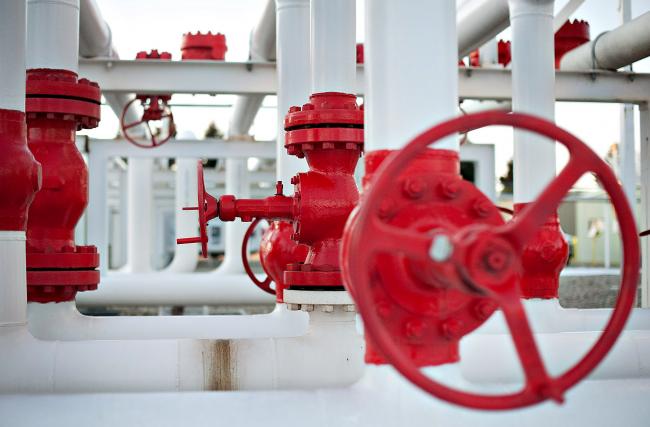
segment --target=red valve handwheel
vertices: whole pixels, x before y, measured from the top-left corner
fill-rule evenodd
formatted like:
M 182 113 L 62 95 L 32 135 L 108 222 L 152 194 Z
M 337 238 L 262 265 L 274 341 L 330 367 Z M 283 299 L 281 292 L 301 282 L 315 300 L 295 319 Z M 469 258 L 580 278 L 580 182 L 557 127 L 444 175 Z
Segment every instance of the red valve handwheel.
M 252 234 L 256 227 L 263 218 L 257 218 L 252 221 L 245 233 L 242 243 L 241 251 L 242 263 L 247 274 L 256 286 L 267 293 L 274 295 L 276 294 L 275 290 L 270 287 L 270 285 L 273 281 L 271 277 L 267 274 L 266 278 L 262 281 L 259 280 L 251 269 L 248 259 L 248 243 Z
M 564 392 L 584 378 L 603 360 L 621 332 L 634 303 L 639 273 L 639 247 L 634 218 L 625 196 L 613 172 L 596 154 L 577 138 L 548 121 L 528 115 L 494 111 L 465 115 L 440 124 L 419 135 L 402 150 L 390 156 L 377 171 L 353 221 L 349 220 L 346 232 L 348 241 L 342 264 L 344 279 L 353 286 L 355 300 L 364 322 L 366 332 L 389 362 L 409 380 L 430 394 L 454 404 L 478 409 L 499 410 L 528 406 L 548 399 L 562 402 Z M 444 137 L 485 127 L 491 125 L 511 126 L 540 134 L 565 145 L 571 156 L 567 165 L 542 193 L 510 222 L 498 227 L 471 225 L 450 236 L 452 251 L 448 257 L 433 261 L 435 234 L 419 234 L 410 230 L 397 228 L 381 221 L 379 214 L 383 195 L 397 183 L 395 179 L 411 160 L 428 146 Z M 551 377 L 547 372 L 530 328 L 520 297 L 520 290 L 517 282 L 520 265 L 519 255 L 527 242 L 554 211 L 574 183 L 586 172 L 594 172 L 611 198 L 620 226 L 624 255 L 621 285 L 616 305 L 603 333 L 581 360 L 560 376 Z M 396 344 L 383 325 L 378 308 L 374 305 L 372 287 L 377 285 L 371 276 L 373 257 L 378 253 L 399 253 L 409 258 L 427 262 L 435 269 L 457 279 L 454 283 L 460 290 L 486 295 L 497 303 L 503 312 L 525 375 L 525 386 L 519 391 L 511 394 L 489 395 L 464 392 L 443 385 L 426 376 Z
M 200 159 L 197 163 L 197 178 L 198 182 L 197 203 L 197 207 L 184 207 L 183 210 L 198 210 L 199 230 L 199 237 L 181 238 L 177 238 L 177 244 L 201 243 L 202 255 L 206 259 L 208 254 L 207 249 L 208 236 L 207 235 L 207 216 L 214 217 L 218 207 L 216 199 L 207 193 L 205 189 L 203 170 L 203 166 Z
M 128 103 L 124 108 L 120 117 L 120 124 L 122 133 L 125 139 L 136 146 L 143 148 L 155 148 L 165 143 L 171 139 L 174 133 L 175 126 L 172 111 L 165 101 L 155 97 L 155 107 L 151 104 L 144 105 L 144 101 L 142 101 L 145 110 L 141 119 L 137 121 L 129 123 L 125 123 L 126 113 L 133 103 L 141 99 L 135 98 Z M 167 119 L 167 130 L 166 135 L 159 141 L 149 125 L 150 121 Z M 138 140 L 133 136 L 129 134 L 128 130 L 136 127 L 144 124 L 149 134 L 149 143 L 144 143 Z M 155 110 L 148 112 L 148 107 Z M 158 104 L 162 104 L 162 109 Z

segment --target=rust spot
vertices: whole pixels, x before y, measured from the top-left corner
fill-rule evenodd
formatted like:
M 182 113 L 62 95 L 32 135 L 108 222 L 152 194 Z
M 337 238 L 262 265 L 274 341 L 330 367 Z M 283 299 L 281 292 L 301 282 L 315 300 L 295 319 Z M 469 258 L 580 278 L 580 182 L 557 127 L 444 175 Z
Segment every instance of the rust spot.
M 234 389 L 233 384 L 233 380 L 234 370 L 232 366 L 231 347 L 231 340 L 217 340 L 215 341 L 207 341 L 203 353 L 204 390 L 215 391 L 229 391 Z

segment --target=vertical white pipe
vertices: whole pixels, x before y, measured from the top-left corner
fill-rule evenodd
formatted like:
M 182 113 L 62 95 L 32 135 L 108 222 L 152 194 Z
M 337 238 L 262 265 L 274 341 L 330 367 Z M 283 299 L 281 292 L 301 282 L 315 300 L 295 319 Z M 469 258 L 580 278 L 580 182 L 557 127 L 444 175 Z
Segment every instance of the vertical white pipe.
M 634 106 L 630 104 L 620 105 L 620 142 L 619 146 L 620 164 L 620 177 L 621 183 L 631 207 L 634 213 L 636 206 L 636 178 L 635 139 Z M 620 5 L 621 24 L 624 25 L 630 21 L 631 17 L 631 0 L 621 0 Z M 632 71 L 631 65 L 624 68 L 625 71 Z
M 127 213 L 128 217 L 127 236 L 127 264 L 124 271 L 140 273 L 151 271 L 152 237 L 152 222 L 154 217 L 153 204 L 152 178 L 153 172 L 153 158 L 130 157 L 128 171 L 128 205 Z
M 311 0 L 311 28 L 311 83 L 312 93 L 329 92 L 355 93 L 356 79 L 356 0 Z
M 397 1 L 366 1 L 365 71 L 366 75 L 365 106 L 365 143 L 366 151 L 382 149 L 399 149 L 415 136 L 433 125 L 457 115 L 458 97 L 456 17 L 456 2 L 419 0 L 406 3 Z M 458 136 L 451 136 L 437 143 L 434 148 L 458 150 Z
M 309 48 L 310 32 L 309 28 L 310 20 L 309 0 L 276 0 L 277 50 L 276 48 L 278 83 L 278 130 L 276 158 L 277 164 L 277 179 L 282 181 L 289 188 L 290 178 L 298 172 L 303 172 L 308 169 L 305 161 L 294 156 L 287 155 L 284 146 L 284 118 L 290 106 L 303 104 L 308 101 L 310 86 L 310 65 Z
M 0 3 L 0 54 L 3 58 L 0 62 L 0 109 L 24 111 L 25 107 L 25 45 L 26 11 L 25 0 L 5 0 Z
M 249 223 L 243 223 L 238 217 L 235 221 L 226 223 L 225 229 L 224 244 L 225 254 L 223 262 L 214 273 L 221 274 L 235 274 L 244 272 L 240 249 L 244 235 Z M 250 194 L 247 165 L 246 159 L 226 159 L 225 164 L 225 188 L 226 194 L 233 194 L 240 198 L 249 198 Z
M 78 69 L 79 31 L 79 0 L 28 0 L 27 12 L 28 16 L 27 25 L 27 52 L 26 61 L 27 69 L 42 68 L 68 70 L 76 73 Z
M 175 184 L 175 236 L 190 236 L 196 234 L 197 226 L 198 221 L 196 211 L 183 211 L 182 208 L 186 206 L 195 206 L 197 201 L 197 176 L 196 171 L 197 159 L 177 158 L 176 161 Z M 195 270 L 198 260 L 197 245 L 176 245 L 173 260 L 164 271 L 169 272 L 191 272 Z
M 553 0 L 509 0 L 512 35 L 512 65 L 513 111 L 532 114 L 554 121 L 554 86 L 555 80 L 554 59 Z M 514 191 L 513 198 L 516 203 L 525 203 L 533 201 L 554 177 L 556 169 L 555 146 L 544 138 L 524 131 L 514 131 Z
M 641 186 L 642 214 L 641 229 L 646 230 L 650 229 L 650 98 L 646 103 L 639 105 L 640 128 Z M 641 297 L 641 306 L 645 308 L 650 307 L 650 237 L 641 238 L 642 256 Z
M 0 328 L 4 326 L 26 324 L 26 301 L 27 297 L 26 292 L 26 235 L 24 231 L 0 231 Z

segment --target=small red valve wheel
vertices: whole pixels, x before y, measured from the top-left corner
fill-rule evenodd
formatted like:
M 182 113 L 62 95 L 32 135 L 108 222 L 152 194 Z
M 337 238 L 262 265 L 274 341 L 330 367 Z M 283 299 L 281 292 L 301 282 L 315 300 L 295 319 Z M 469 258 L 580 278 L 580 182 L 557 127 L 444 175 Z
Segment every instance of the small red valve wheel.
M 127 141 L 141 148 L 154 148 L 163 144 L 171 139 L 175 132 L 175 126 L 172 112 L 168 104 L 171 99 L 171 94 L 156 95 L 148 94 L 136 94 L 135 98 L 128 103 L 124 108 L 120 117 L 120 123 L 122 134 Z M 171 54 L 167 52 L 159 52 L 154 49 L 148 53 L 143 51 L 137 54 L 136 60 L 171 60 Z M 127 114 L 130 110 L 136 101 L 139 101 L 143 111 L 140 119 L 127 123 Z M 162 136 L 155 133 L 151 126 L 151 122 L 162 121 L 161 131 Z
M 577 138 L 548 121 L 528 115 L 494 111 L 466 115 L 440 124 L 419 135 L 402 150 L 394 154 L 380 166 L 354 217 L 350 218 L 346 227 L 341 263 L 346 286 L 353 288 L 353 296 L 363 319 L 366 333 L 390 363 L 413 383 L 434 396 L 454 404 L 478 409 L 499 410 L 528 406 L 550 399 L 562 403 L 564 393 L 583 379 L 603 360 L 622 331 L 635 300 L 640 261 L 639 246 L 634 218 L 625 196 L 612 170 L 596 154 Z M 621 285 L 616 305 L 604 331 L 593 346 L 573 367 L 555 378 L 549 375 L 540 354 L 521 302 L 521 291 L 518 282 L 523 248 L 550 216 L 576 181 L 588 171 L 595 174 L 611 198 L 620 226 L 625 263 L 622 269 Z M 425 232 L 393 226 L 382 219 L 387 194 L 396 186 L 396 177 L 429 145 L 445 137 L 491 125 L 511 126 L 540 134 L 565 146 L 571 155 L 567 165 L 534 202 L 529 203 L 513 220 L 495 227 L 484 224 L 472 224 L 449 233 L 442 229 Z M 520 391 L 508 394 L 488 395 L 465 392 L 442 385 L 424 374 L 387 328 L 381 313 L 387 308 L 378 305 L 374 298 L 376 288 L 384 286 L 375 273 L 378 256 L 386 253 L 400 255 L 414 262 L 421 263 L 445 281 L 449 289 L 457 289 L 471 295 L 480 295 L 497 304 L 503 312 L 525 375 L 525 384 Z
M 184 207 L 183 210 L 194 210 L 198 211 L 199 230 L 199 237 L 179 238 L 177 240 L 177 244 L 186 244 L 201 243 L 202 255 L 206 259 L 208 255 L 207 246 L 208 241 L 207 230 L 207 217 L 214 217 L 217 211 L 217 200 L 205 191 L 203 168 L 202 162 L 199 160 L 197 164 L 198 194 L 197 201 L 197 206 L 193 207 Z
M 264 280 L 260 281 L 252 270 L 248 258 L 248 243 L 256 227 L 262 220 L 262 218 L 257 218 L 252 221 L 245 233 L 242 243 L 241 251 L 242 263 L 247 274 L 256 286 L 262 290 L 270 294 L 275 295 L 275 290 L 270 286 L 273 280 L 268 274 Z

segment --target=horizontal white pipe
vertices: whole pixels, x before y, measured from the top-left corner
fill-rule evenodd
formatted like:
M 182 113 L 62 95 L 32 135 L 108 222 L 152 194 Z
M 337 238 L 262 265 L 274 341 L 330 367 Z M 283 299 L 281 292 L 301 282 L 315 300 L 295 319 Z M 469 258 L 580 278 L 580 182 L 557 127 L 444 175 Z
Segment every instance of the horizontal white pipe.
M 110 273 L 102 276 L 100 285 L 96 291 L 77 293 L 77 304 L 85 306 L 130 305 L 157 306 L 162 305 L 221 305 L 274 304 L 274 297 L 258 289 L 245 274 L 231 275 L 208 273 L 179 273 L 175 274 L 161 273 Z
M 507 0 L 467 0 L 458 8 L 457 15 L 458 41 L 458 53 L 460 58 L 467 56 L 473 50 L 480 47 L 509 26 L 509 13 Z
M 516 383 L 522 381 L 521 365 L 515 352 L 510 334 L 470 334 L 461 341 L 461 369 L 464 377 L 471 382 L 504 383 Z M 650 366 L 647 362 L 650 357 L 650 330 L 634 331 L 626 330 L 621 335 L 603 363 L 589 376 L 594 379 L 627 379 L 650 378 Z M 577 362 L 596 341 L 602 332 L 575 332 L 535 334 L 535 338 L 549 375 L 556 376 L 564 372 Z
M 587 332 L 602 331 L 613 311 L 609 308 L 597 309 L 562 308 L 557 299 L 531 299 L 522 301 L 532 328 L 535 333 Z M 626 325 L 626 330 L 650 330 L 650 309 L 633 309 Z M 508 331 L 501 311 L 497 311 L 475 332 L 479 334 L 500 334 Z
M 82 315 L 77 309 L 74 301 L 59 303 L 28 303 L 28 322 L 29 330 L 35 338 L 46 340 L 78 341 L 89 340 L 200 339 L 253 339 L 277 337 L 298 337 L 307 333 L 309 317 L 306 313 L 298 311 L 288 311 L 284 304 L 277 305 L 274 311 L 268 314 L 250 315 L 185 316 L 113 316 L 107 317 Z
M 401 148 L 419 133 L 440 122 L 456 115 L 458 100 L 457 45 L 456 31 L 455 2 L 435 2 L 420 0 L 410 2 L 406 8 L 402 2 L 386 1 L 366 2 L 365 70 L 366 74 L 365 119 L 365 151 Z M 454 135 L 438 142 L 434 148 L 458 150 L 458 137 Z
M 335 389 L 304 390 L 228 393 L 216 392 L 84 394 L 78 395 L 11 395 L 0 398 L 0 412 L 9 425 L 19 427 L 43 425 L 43 411 L 33 408 L 46 409 L 48 425 L 55 427 L 75 425 L 81 419 L 90 419 L 96 427 L 112 427 L 122 424 L 126 418 L 133 425 L 153 425 L 169 427 L 183 425 L 201 426 L 218 419 L 221 424 L 232 426 L 278 425 L 289 426 L 304 426 L 306 420 L 315 425 L 334 425 L 338 427 L 389 426 L 430 427 L 434 424 L 449 427 L 514 427 L 579 426 L 606 427 L 623 424 L 627 427 L 645 427 L 650 416 L 650 407 L 647 403 L 648 380 L 585 381 L 570 391 L 563 405 L 548 402 L 521 410 L 489 412 L 464 409 L 427 395 L 409 383 L 389 366 L 369 366 L 363 380 L 351 387 Z
M 650 56 L 650 11 L 609 32 L 603 33 L 589 43 L 584 44 L 564 55 L 560 64 L 560 69 L 566 70 L 610 69 L 615 70 Z
M 27 46 L 26 65 L 27 69 L 43 68 L 50 69 L 68 70 L 76 73 L 78 69 L 79 31 L 79 0 L 27 0 Z
M 356 85 L 356 0 L 311 0 L 310 10 L 311 24 L 310 28 L 311 76 L 311 93 L 332 92 L 354 93 Z
M 0 60 L 0 109 L 24 111 L 25 107 L 25 42 L 26 20 L 26 5 L 25 0 L 5 0 L 0 3 L 0 56 L 4 59 Z
M 26 290 L 25 247 L 26 236 L 24 231 L 0 231 L 0 328 L 6 325 L 19 324 L 24 324 L 26 320 Z
M 363 373 L 363 347 L 361 337 L 355 332 L 354 313 L 348 313 L 339 308 L 332 313 L 312 312 L 308 334 L 301 337 L 242 340 L 217 339 L 45 341 L 35 339 L 24 327 L 0 327 L 0 393 L 33 393 L 54 392 L 63 393 L 149 391 L 275 389 L 348 386 L 360 379 Z
M 512 69 L 513 111 L 535 115 L 553 121 L 554 117 L 554 96 L 555 76 L 554 63 L 553 0 L 509 0 L 512 35 Z M 514 130 L 514 191 L 513 198 L 516 203 L 527 203 L 533 201 L 556 175 L 555 144 L 543 137 L 524 131 Z

